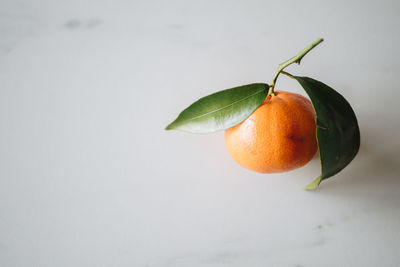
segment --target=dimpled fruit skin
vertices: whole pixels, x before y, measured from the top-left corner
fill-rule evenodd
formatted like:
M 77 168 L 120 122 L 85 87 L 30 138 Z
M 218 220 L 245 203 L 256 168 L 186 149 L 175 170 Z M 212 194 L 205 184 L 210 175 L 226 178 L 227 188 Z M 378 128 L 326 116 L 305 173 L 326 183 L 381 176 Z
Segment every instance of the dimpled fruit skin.
M 310 101 L 306 98 L 298 94 L 282 91 L 276 91 L 274 96 L 268 96 L 264 102 L 245 120 L 241 123 L 225 131 L 225 144 L 230 154 L 237 163 L 246 168 L 257 172 L 266 173 L 274 173 L 288 171 L 301 167 L 310 161 L 317 151 L 315 112 Z

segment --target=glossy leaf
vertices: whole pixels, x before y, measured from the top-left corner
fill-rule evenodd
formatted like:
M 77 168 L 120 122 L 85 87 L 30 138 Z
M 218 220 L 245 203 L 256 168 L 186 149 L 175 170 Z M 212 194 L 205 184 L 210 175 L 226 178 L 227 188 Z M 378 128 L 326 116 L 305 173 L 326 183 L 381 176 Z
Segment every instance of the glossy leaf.
M 360 144 L 360 133 L 356 117 L 352 108 L 345 98 L 336 91 L 323 83 L 308 77 L 301 77 L 293 76 L 304 89 L 310 98 L 317 115 L 317 138 L 319 149 L 321 164 L 321 175 L 305 188 L 308 190 L 315 189 L 322 181 L 338 173 L 352 161 L 358 152 Z
M 268 85 L 263 83 L 255 83 L 224 90 L 207 96 L 200 99 L 192 104 L 180 113 L 176 120 L 167 126 L 165 130 L 179 130 L 194 133 L 210 133 L 229 128 L 240 123 L 253 113 L 258 106 L 260 106 L 267 96 Z

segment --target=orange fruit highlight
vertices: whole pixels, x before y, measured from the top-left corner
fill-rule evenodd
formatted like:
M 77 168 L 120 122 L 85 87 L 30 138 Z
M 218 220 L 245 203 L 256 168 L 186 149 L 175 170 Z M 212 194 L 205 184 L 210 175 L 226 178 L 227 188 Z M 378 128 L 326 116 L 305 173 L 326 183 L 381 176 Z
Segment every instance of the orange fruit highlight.
M 245 120 L 239 124 L 225 131 L 225 143 L 228 150 L 233 159 L 242 166 L 253 171 L 264 173 L 274 173 L 288 171 L 303 166 L 311 160 L 317 151 L 316 128 L 316 115 L 310 100 L 298 94 L 282 91 L 275 91 L 275 96 L 268 96 L 264 102 Z

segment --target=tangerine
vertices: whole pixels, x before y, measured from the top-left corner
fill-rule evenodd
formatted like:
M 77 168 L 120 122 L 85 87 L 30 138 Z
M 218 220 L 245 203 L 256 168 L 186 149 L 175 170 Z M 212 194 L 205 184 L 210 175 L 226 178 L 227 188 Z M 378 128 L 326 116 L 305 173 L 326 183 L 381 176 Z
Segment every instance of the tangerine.
M 315 112 L 310 100 L 301 95 L 283 91 L 275 91 L 275 95 L 268 96 L 264 102 L 245 120 L 239 124 L 225 131 L 225 143 L 229 153 L 237 163 L 246 168 L 257 172 L 266 173 L 274 173 L 288 171 L 301 167 L 310 161 L 315 155 L 317 150 L 316 127 L 316 117 Z

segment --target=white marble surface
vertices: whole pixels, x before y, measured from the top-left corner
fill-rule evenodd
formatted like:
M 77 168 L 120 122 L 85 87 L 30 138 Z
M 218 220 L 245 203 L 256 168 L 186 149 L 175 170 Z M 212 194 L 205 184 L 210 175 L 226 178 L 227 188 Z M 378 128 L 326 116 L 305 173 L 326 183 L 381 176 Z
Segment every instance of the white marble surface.
M 400 143 L 399 139 L 400 5 L 397 1 L 103 1 L 0 0 L 0 266 L 140 266 L 144 267 L 297 266 L 400 266 Z M 193 135 L 177 132 L 166 132 L 162 129 L 188 104 L 200 97 L 218 90 L 252 82 L 269 82 L 277 65 L 320 36 L 326 41 L 304 58 L 301 66 L 289 67 L 292 73 L 309 75 L 329 84 L 347 97 L 357 113 L 361 129 L 362 141 L 360 153 L 351 165 L 312 193 L 301 189 L 319 174 L 318 158 L 299 170 L 277 175 L 261 175 L 242 169 L 231 160 L 224 146 L 222 133 L 207 135 Z M 301 92 L 298 85 L 286 78 L 280 78 L 278 89 Z

